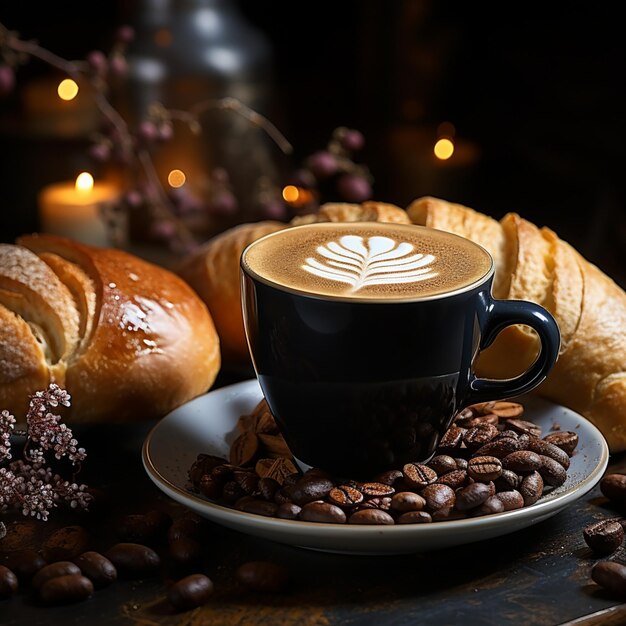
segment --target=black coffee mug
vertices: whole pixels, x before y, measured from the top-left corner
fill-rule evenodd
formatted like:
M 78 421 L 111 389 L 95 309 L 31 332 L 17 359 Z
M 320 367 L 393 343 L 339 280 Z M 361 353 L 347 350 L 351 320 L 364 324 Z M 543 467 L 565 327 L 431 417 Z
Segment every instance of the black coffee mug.
M 408 461 L 428 462 L 458 410 L 476 402 L 511 398 L 530 391 L 543 381 L 556 361 L 560 344 L 559 326 L 549 312 L 533 302 L 495 300 L 491 295 L 494 268 L 470 288 L 433 298 L 397 301 L 340 299 L 290 289 L 266 279 L 245 265 L 246 250 L 242 256 L 242 303 L 246 335 L 255 371 L 266 400 L 296 460 L 302 465 L 314 466 L 343 477 L 370 478 L 382 470 L 401 467 Z M 512 379 L 496 380 L 477 378 L 472 368 L 479 351 L 488 347 L 502 329 L 516 323 L 532 327 L 540 337 L 541 351 L 529 370 Z

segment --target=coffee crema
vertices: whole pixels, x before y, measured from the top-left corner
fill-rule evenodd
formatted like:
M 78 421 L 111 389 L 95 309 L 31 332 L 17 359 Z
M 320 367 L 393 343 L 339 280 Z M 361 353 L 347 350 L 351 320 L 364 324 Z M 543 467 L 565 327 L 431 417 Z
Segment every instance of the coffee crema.
M 422 226 L 369 222 L 348 222 L 344 223 L 321 223 L 292 227 L 272 233 L 254 242 L 242 253 L 242 265 L 262 279 L 284 288 L 324 296 L 361 299 L 411 299 L 437 296 L 464 289 L 480 281 L 492 270 L 492 258 L 485 249 L 471 241 L 450 233 Z

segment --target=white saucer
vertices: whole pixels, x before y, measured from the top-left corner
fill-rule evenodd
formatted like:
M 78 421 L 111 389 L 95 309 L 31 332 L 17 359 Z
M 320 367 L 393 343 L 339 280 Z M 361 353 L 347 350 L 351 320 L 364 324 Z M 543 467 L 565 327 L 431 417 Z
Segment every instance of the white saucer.
M 608 446 L 600 431 L 583 417 L 567 408 L 530 396 L 519 398 L 525 408 L 524 418 L 541 425 L 546 434 L 557 422 L 561 429 L 575 431 L 579 436 L 579 444 L 572 459 L 565 484 L 542 497 L 535 505 L 499 514 L 461 520 L 391 526 L 360 526 L 283 520 L 246 513 L 215 504 L 202 496 L 189 492 L 187 472 L 199 453 L 228 457 L 238 418 L 252 410 L 263 397 L 256 380 L 249 380 L 208 392 L 173 411 L 161 420 L 150 432 L 143 445 L 142 460 L 149 477 L 168 496 L 209 520 L 235 530 L 285 544 L 317 550 L 356 554 L 394 554 L 420 552 L 483 540 L 513 532 L 540 522 L 554 515 L 591 490 L 601 478 L 607 466 L 609 457 Z

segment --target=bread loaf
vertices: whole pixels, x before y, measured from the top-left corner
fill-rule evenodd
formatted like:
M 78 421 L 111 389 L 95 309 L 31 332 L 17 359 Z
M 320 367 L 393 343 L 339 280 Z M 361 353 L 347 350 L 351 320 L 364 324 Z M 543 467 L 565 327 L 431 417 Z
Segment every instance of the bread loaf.
M 72 395 L 72 405 L 64 415 L 71 422 L 114 422 L 157 418 L 210 388 L 220 368 L 219 339 L 207 307 L 192 289 L 174 273 L 117 249 L 96 248 L 51 235 L 30 235 L 19 238 L 17 244 L 0 244 L 0 406 L 23 418 L 29 395 L 55 381 Z
M 626 293 L 610 278 L 551 230 L 545 227 L 540 228 L 512 212 L 498 221 L 469 208 L 432 197 L 416 199 L 406 211 L 414 223 L 450 231 L 475 241 L 487 249 L 495 259 L 496 277 L 493 291 L 496 298 L 531 300 L 543 306 L 553 314 L 561 330 L 561 349 L 556 365 L 546 379 L 534 393 L 577 411 L 594 423 L 604 435 L 612 452 L 626 451 Z M 524 326 L 513 326 L 504 330 L 491 347 L 480 355 L 476 367 L 478 375 L 500 378 L 516 375 L 531 363 L 538 351 L 538 340 L 534 332 Z
M 294 218 L 290 223 L 268 221 L 238 225 L 216 236 L 184 259 L 174 270 L 193 287 L 208 306 L 220 337 L 223 361 L 233 365 L 249 365 L 250 358 L 244 330 L 240 294 L 240 257 L 245 247 L 260 237 L 283 228 L 315 222 L 364 221 L 377 221 L 411 224 L 406 211 L 392 204 L 370 201 L 362 204 L 332 203 L 323 204 L 316 213 Z

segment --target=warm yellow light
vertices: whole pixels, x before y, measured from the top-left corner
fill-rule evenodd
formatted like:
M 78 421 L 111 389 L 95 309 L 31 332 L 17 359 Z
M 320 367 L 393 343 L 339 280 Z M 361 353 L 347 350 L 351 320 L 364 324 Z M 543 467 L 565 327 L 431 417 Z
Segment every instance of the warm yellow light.
M 436 157 L 441 160 L 446 160 L 450 158 L 454 152 L 455 147 L 453 142 L 449 139 L 445 138 L 440 138 L 435 144 L 433 150 Z
M 282 191 L 282 195 L 285 201 L 291 203 L 297 202 L 300 196 L 300 191 L 297 186 L 291 185 L 286 185 Z
M 70 79 L 64 79 L 58 86 L 57 91 L 58 95 L 62 100 L 69 101 L 73 99 L 77 96 L 79 89 L 78 85 L 74 80 Z
M 93 188 L 94 182 L 93 176 L 87 172 L 83 172 L 78 175 L 76 179 L 75 186 L 76 190 L 82 192 L 88 192 Z
M 174 188 L 178 188 L 184 185 L 186 181 L 186 176 L 183 171 L 177 169 L 173 169 L 168 175 L 168 182 L 170 186 Z

